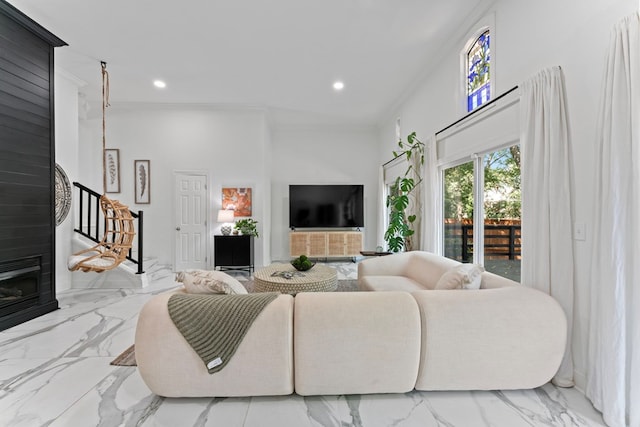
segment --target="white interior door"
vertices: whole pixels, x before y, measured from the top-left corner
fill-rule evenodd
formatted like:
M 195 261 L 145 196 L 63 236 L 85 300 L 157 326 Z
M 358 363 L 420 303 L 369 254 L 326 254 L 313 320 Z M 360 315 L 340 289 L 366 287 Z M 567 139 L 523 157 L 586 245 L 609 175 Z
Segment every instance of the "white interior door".
M 207 250 L 208 244 L 207 221 L 207 179 L 206 175 L 176 173 L 175 178 L 175 204 L 176 208 L 175 247 L 175 271 L 181 271 L 187 269 L 207 269 Z

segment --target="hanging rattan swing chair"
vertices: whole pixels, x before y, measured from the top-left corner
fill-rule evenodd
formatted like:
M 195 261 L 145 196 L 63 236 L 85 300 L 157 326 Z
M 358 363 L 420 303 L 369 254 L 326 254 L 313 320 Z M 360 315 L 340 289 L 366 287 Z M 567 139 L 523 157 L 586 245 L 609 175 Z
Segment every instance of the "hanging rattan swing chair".
M 105 219 L 105 232 L 100 242 L 94 246 L 76 253 L 69 258 L 68 266 L 70 271 L 97 272 L 103 272 L 114 268 L 124 261 L 132 245 L 135 234 L 133 218 L 128 207 L 116 200 L 112 200 L 103 194 L 100 199 L 100 205 Z
M 100 199 L 100 206 L 103 213 L 105 224 L 104 234 L 100 242 L 92 247 L 78 252 L 69 257 L 68 265 L 69 271 L 102 272 L 115 268 L 125 260 L 132 246 L 135 234 L 134 219 L 128 207 L 117 200 L 113 200 L 106 196 L 106 154 L 106 122 L 105 117 L 108 104 L 109 80 L 105 62 L 102 62 L 102 130 L 103 136 L 102 141 L 103 163 L 103 194 Z

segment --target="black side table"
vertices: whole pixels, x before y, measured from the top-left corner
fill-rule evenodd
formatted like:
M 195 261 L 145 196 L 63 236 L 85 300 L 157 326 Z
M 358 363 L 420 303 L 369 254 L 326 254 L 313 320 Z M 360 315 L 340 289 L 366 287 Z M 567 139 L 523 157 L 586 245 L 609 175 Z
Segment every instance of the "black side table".
M 253 236 L 243 235 L 216 235 L 214 238 L 214 268 L 218 268 L 222 271 L 229 270 L 245 270 L 251 273 L 254 269 L 254 240 Z

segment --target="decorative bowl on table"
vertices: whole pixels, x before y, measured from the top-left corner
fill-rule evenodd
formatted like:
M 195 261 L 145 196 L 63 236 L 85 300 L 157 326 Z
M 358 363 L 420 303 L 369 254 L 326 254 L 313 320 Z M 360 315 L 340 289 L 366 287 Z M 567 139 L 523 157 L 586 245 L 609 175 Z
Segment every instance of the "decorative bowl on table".
M 310 261 L 307 256 L 303 255 L 301 255 L 301 256 L 291 261 L 291 264 L 296 270 L 301 271 L 306 271 L 311 269 L 311 268 L 316 264 Z

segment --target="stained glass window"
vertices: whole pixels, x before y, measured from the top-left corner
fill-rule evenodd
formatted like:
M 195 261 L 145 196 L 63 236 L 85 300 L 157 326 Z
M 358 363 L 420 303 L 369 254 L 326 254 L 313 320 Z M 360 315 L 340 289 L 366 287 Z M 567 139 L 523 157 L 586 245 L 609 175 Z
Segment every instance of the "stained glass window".
M 488 30 L 477 38 L 467 53 L 467 70 L 468 74 L 467 79 L 467 110 L 471 111 L 490 100 L 490 35 Z

